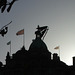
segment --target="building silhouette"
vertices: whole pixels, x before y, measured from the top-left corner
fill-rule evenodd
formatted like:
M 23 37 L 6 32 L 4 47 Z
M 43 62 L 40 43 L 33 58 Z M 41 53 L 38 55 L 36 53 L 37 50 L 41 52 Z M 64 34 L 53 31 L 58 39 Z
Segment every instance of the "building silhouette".
M 61 61 L 59 56 L 57 56 L 59 55 L 55 53 L 53 54 L 49 51 L 46 45 L 42 39 L 41 40 L 40 34 L 37 30 L 37 33 L 35 33 L 36 35 L 36 37 L 32 42 L 29 48 L 29 50 L 26 50 L 24 46 L 19 50 L 15 53 L 10 56 L 9 52 L 7 52 L 6 58 L 5 62 L 6 60 L 6 64 L 4 66 L 1 61 L 0 63 L 0 75 L 68 75 L 66 74 L 71 75 L 75 75 L 75 57 L 73 57 L 74 61 L 73 59 L 74 64 L 73 66 L 69 66 L 65 64 L 65 63 Z M 53 56 L 53 57 L 51 60 L 51 56 Z

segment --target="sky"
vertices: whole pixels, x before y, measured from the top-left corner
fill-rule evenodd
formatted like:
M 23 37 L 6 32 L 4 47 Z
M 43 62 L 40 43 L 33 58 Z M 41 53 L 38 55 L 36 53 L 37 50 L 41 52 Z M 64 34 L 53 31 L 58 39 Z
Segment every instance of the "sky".
M 6 11 L 8 7 L 8 5 L 4 12 L 2 14 L 0 11 L 0 28 L 1 28 L 5 25 L 9 23 L 11 20 L 12 22 L 8 27 L 8 33 L 4 36 L 6 37 L 2 37 L 0 34 L 0 62 L 1 60 L 4 64 L 5 63 L 6 55 L 9 50 L 10 52 L 10 46 L 6 44 L 8 43 L 7 42 L 11 41 L 11 55 L 12 54 L 16 52 L 21 49 L 21 48 L 23 45 L 23 35 L 19 36 L 16 36 L 16 34 L 19 30 L 24 29 L 25 33 L 25 46 L 26 50 L 28 50 L 30 45 L 31 44 L 33 39 L 35 39 L 35 34 L 34 34 L 36 30 L 37 25 L 42 26 L 48 26 L 49 28 L 48 32 L 44 39 L 44 43 L 45 42 L 47 46 L 49 51 L 53 53 L 58 53 L 59 55 L 59 50 L 57 50 L 53 49 L 57 46 L 60 46 L 60 60 L 64 62 L 68 65 L 72 65 L 73 61 L 72 63 L 72 57 L 74 57 L 75 55 L 75 0 L 19 0 L 15 2 L 12 7 L 9 13 Z M 10 2 L 13 0 L 7 0 Z

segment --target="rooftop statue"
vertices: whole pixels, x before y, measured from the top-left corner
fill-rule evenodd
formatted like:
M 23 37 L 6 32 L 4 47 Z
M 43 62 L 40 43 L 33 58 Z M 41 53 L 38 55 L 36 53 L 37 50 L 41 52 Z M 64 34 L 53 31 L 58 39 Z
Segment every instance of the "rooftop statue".
M 7 26 L 11 23 L 13 22 L 11 20 L 11 22 L 1 28 L 0 30 L 0 34 L 4 37 L 4 36 L 8 31 L 8 27 Z
M 13 0 L 10 2 L 9 2 L 6 0 L 0 0 L 0 5 L 1 13 L 3 13 L 7 5 L 9 5 L 8 9 L 7 7 L 7 12 L 9 12 L 11 8 L 15 1 L 16 1 L 18 0 Z
M 48 27 L 48 26 L 39 27 L 39 24 L 37 28 L 36 27 L 37 31 L 34 33 L 36 34 L 36 38 L 39 37 L 43 39 L 44 39 L 44 38 L 46 35 L 49 28 Z

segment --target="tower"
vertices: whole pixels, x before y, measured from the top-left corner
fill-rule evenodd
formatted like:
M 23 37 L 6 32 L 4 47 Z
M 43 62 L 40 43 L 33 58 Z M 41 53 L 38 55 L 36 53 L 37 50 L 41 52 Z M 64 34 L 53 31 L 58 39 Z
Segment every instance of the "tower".
M 34 55 L 39 57 L 40 56 L 45 59 L 44 57 L 46 57 L 46 59 L 51 59 L 51 53 L 49 52 L 47 47 L 43 40 L 48 30 L 48 27 L 47 26 L 39 27 L 39 25 L 36 29 L 38 30 L 35 32 L 36 37 L 32 42 L 29 48 L 29 52 L 33 54 L 36 54 Z

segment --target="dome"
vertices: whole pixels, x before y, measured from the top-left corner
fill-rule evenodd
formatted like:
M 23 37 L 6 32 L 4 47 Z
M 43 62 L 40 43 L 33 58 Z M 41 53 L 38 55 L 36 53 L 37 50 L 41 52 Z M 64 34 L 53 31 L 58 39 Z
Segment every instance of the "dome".
M 39 38 L 38 38 L 34 40 L 33 41 L 30 46 L 29 49 L 29 51 L 34 51 L 38 50 L 39 52 L 40 49 L 44 51 L 48 51 L 46 44 Z

